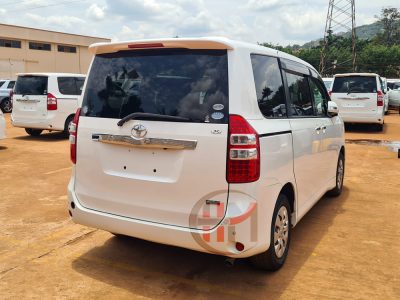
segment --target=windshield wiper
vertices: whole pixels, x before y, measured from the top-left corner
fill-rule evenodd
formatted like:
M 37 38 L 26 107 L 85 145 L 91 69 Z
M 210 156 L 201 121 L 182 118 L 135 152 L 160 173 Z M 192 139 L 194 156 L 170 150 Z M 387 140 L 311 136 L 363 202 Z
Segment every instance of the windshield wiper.
M 176 116 L 163 115 L 159 114 L 137 112 L 128 115 L 121 119 L 117 124 L 120 127 L 124 125 L 127 121 L 137 119 L 144 120 L 165 121 L 185 122 L 189 122 L 192 121 L 188 118 Z

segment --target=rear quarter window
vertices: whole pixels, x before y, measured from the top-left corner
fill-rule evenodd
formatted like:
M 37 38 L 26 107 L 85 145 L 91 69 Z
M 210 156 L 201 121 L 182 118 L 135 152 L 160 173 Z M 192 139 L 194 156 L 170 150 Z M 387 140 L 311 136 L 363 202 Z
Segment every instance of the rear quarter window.
M 25 76 L 19 76 L 16 83 L 15 88 L 15 94 L 28 95 L 43 95 L 47 94 L 48 78 L 47 76 L 35 76 L 27 75 Z
M 70 77 L 58 77 L 57 80 L 60 93 L 64 95 L 80 95 L 82 91 L 82 87 L 84 82 L 84 78 Z
M 264 116 L 269 118 L 278 117 L 287 117 L 284 89 L 278 59 L 274 57 L 265 56 L 265 55 L 252 54 L 251 58 L 254 78 L 258 104 L 261 111 Z
M 334 93 L 377 93 L 377 86 L 376 77 L 366 76 L 349 76 L 347 77 L 336 77 L 333 84 L 332 91 Z
M 170 116 L 182 117 L 196 123 L 227 123 L 229 118 L 227 50 L 221 50 L 155 49 L 150 50 L 137 50 L 97 55 L 94 60 L 89 75 L 82 106 L 82 115 L 92 117 L 120 119 L 132 113 L 146 113 Z

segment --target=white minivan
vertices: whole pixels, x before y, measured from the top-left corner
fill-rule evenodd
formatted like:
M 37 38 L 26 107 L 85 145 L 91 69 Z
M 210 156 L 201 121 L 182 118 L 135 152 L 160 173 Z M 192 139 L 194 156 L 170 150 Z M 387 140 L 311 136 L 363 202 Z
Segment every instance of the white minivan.
M 345 123 L 367 123 L 374 124 L 377 131 L 382 131 L 384 122 L 385 106 L 385 97 L 382 80 L 378 74 L 370 73 L 349 73 L 345 74 L 335 74 L 330 94 L 331 98 L 337 104 L 340 111 L 340 115 Z
M 40 135 L 43 130 L 58 131 L 63 131 L 68 134 L 69 123 L 70 124 L 78 107 L 78 97 L 80 96 L 85 79 L 85 75 L 80 74 L 60 73 L 27 73 L 23 74 L 19 74 L 14 89 L 14 93 L 12 98 L 13 104 L 13 109 L 11 119 L 13 126 L 24 128 L 29 135 L 36 136 Z
M 199 38 L 189 39 L 176 38 L 170 39 L 95 44 L 89 48 L 95 56 L 83 92 L 81 107 L 77 112 L 70 130 L 71 156 L 74 166 L 68 189 L 69 212 L 76 223 L 103 229 L 113 233 L 235 258 L 250 257 L 256 267 L 275 271 L 282 266 L 288 253 L 292 228 L 326 192 L 337 197 L 342 190 L 345 163 L 344 126 L 335 103 L 329 102 L 329 96 L 320 76 L 311 65 L 293 56 L 265 47 L 219 38 Z

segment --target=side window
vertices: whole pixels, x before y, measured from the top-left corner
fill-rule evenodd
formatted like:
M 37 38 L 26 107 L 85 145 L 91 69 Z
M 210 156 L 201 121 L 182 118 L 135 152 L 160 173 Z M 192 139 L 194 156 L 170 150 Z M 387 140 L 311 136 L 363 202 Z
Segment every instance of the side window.
M 310 93 L 310 90 L 308 82 L 308 77 L 304 75 L 298 75 L 286 72 L 286 75 L 289 92 L 290 106 L 290 111 L 292 116 L 313 116 L 314 112 L 312 102 L 312 97 Z
M 10 81 L 7 87 L 9 89 L 13 89 L 15 84 L 15 81 Z
M 287 116 L 283 84 L 280 70 L 277 58 L 263 55 L 252 54 L 251 57 L 253 72 L 255 83 L 258 104 L 261 111 L 264 116 L 270 118 L 285 117 Z
M 73 77 L 58 77 L 57 79 L 60 93 L 66 95 L 76 95 L 77 91 L 75 80 L 75 78 Z
M 85 78 L 79 77 L 74 78 L 76 79 L 77 93 L 77 95 L 81 95 L 83 87 L 85 80 Z
M 321 84 L 318 80 L 314 78 L 310 78 L 310 85 L 311 91 L 313 98 L 314 113 L 318 116 L 327 116 L 327 104 L 328 98 Z

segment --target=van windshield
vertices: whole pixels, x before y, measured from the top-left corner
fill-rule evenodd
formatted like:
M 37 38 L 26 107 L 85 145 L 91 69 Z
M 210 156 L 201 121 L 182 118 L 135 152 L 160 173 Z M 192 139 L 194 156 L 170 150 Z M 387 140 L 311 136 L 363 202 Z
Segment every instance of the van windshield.
M 332 90 L 333 93 L 377 93 L 377 86 L 376 77 L 366 76 L 347 76 L 345 77 L 335 77 Z
M 15 92 L 13 93 L 20 95 L 43 95 L 47 94 L 48 77 L 46 76 L 19 76 L 16 83 L 15 88 Z
M 189 122 L 206 123 L 228 123 L 228 81 L 227 50 L 155 49 L 147 50 L 122 51 L 114 53 L 96 55 L 89 75 L 82 106 L 82 116 L 120 119 L 133 113 L 144 113 L 186 118 Z

